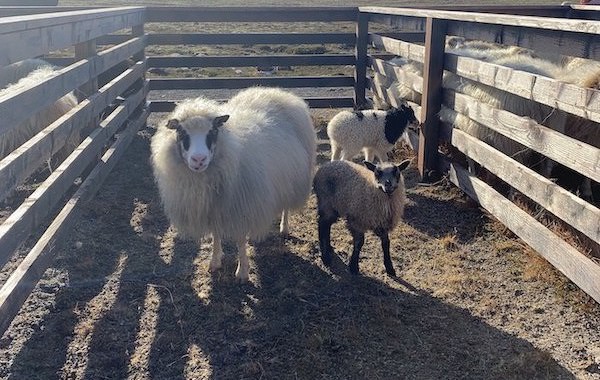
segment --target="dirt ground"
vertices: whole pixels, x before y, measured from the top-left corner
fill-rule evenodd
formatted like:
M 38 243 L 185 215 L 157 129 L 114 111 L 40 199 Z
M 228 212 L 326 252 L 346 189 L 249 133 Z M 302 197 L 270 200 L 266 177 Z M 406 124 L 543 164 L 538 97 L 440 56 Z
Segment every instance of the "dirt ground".
M 265 241 L 252 244 L 250 284 L 239 285 L 234 280 L 235 256 L 231 246 L 226 246 L 225 267 L 213 276 L 208 273 L 210 241 L 200 245 L 178 239 L 162 212 L 149 163 L 149 141 L 158 118 L 154 115 L 89 206 L 31 297 L 0 342 L 0 379 L 509 379 L 600 379 L 600 307 L 555 271 L 445 181 L 433 186 L 418 185 L 416 169 L 410 168 L 406 177 L 409 201 L 404 221 L 392 235 L 392 257 L 399 277 L 391 278 L 385 275 L 380 247 L 375 237 L 369 234 L 360 261 L 362 276 L 352 276 L 346 271 L 352 241 L 341 222 L 334 227 L 333 243 L 338 255 L 331 270 L 324 267 L 319 257 L 314 196 L 304 210 L 291 218 L 291 237 L 281 238 L 274 231 Z M 329 159 L 328 144 L 320 144 L 319 162 Z

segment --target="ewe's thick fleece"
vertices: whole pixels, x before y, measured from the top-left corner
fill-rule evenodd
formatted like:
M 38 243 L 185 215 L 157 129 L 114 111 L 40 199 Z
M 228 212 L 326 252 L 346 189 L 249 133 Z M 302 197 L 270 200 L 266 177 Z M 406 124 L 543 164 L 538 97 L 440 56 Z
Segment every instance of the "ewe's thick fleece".
M 210 118 L 226 114 L 230 115 L 229 120 L 220 128 L 213 159 L 207 169 L 202 173 L 191 172 L 179 154 L 176 139 L 176 132 L 161 125 L 152 139 L 151 145 L 154 173 L 166 214 L 180 234 L 197 240 L 211 233 L 226 239 L 260 238 L 268 231 L 274 218 L 285 209 L 297 209 L 303 206 L 310 192 L 316 153 L 316 136 L 307 104 L 296 96 L 278 89 L 249 88 L 237 94 L 224 106 L 202 98 L 187 101 L 179 105 L 168 119 L 175 118 L 205 117 Z

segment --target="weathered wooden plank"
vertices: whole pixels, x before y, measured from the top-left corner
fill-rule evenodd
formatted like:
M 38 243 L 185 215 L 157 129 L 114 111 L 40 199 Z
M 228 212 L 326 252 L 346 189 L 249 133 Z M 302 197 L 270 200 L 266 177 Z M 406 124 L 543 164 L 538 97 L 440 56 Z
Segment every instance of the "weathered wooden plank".
M 299 87 L 353 87 L 355 78 L 347 76 L 332 76 L 330 77 L 257 77 L 229 78 L 208 78 L 192 79 L 184 78 L 150 79 L 150 90 L 198 89 L 237 89 L 260 85 L 260 86 L 290 88 Z
M 354 99 L 355 107 L 362 108 L 366 103 L 366 78 L 368 39 L 368 30 L 369 20 L 368 15 L 359 12 L 356 27 L 355 63 L 354 78 Z
M 319 21 L 327 22 L 342 21 L 355 21 L 357 17 L 358 9 L 354 7 L 295 7 L 293 8 L 285 7 L 167 7 L 146 7 L 146 18 L 147 22 L 296 22 Z
M 571 19 L 518 15 L 494 14 L 475 12 L 436 10 L 411 8 L 400 8 L 378 7 L 367 6 L 365 7 L 359 7 L 359 11 L 374 14 L 393 15 L 403 17 L 410 17 L 431 18 L 483 24 L 492 25 L 512 26 L 519 27 L 525 27 L 558 31 L 568 31 L 582 33 L 600 34 L 600 23 L 590 21 Z
M 121 94 L 138 79 L 142 77 L 145 71 L 145 66 L 143 62 L 139 62 L 131 68 L 125 71 L 103 87 L 95 94 L 80 103 L 72 110 L 64 115 L 6 157 L 0 161 L 0 200 L 4 199 L 8 193 L 30 176 L 43 162 L 61 149 L 72 134 L 82 129 L 84 125 L 88 124 L 93 117 L 99 115 L 117 96 Z
M 562 164 L 600 183 L 600 149 L 589 145 L 546 127 L 538 124 L 530 118 L 521 117 L 504 110 L 500 110 L 478 101 L 466 95 L 445 90 L 445 102 L 449 108 L 453 109 L 517 142 L 538 152 L 553 160 Z
M 383 24 L 392 27 L 392 28 L 402 30 L 406 32 L 425 32 L 425 19 L 420 17 L 399 17 L 395 15 L 369 13 L 370 17 L 370 21 L 377 24 Z
M 147 92 L 147 88 L 144 88 L 115 109 L 108 118 L 101 122 L 100 126 L 89 135 L 79 146 L 5 221 L 0 227 L 0 266 L 4 264 L 9 257 L 17 248 L 44 220 L 72 185 L 74 180 L 80 175 L 85 168 L 89 166 L 102 150 L 105 144 L 140 104 L 143 100 Z
M 446 30 L 446 21 L 427 17 L 426 29 L 425 56 L 423 74 L 423 89 L 421 107 L 421 120 L 423 120 L 419 137 L 418 160 L 418 168 L 421 175 L 424 180 L 430 180 L 435 178 L 434 172 L 438 170 L 438 130 L 439 120 L 438 115 L 441 108 L 442 100 L 442 78 L 444 69 L 443 64 Z
M 486 5 L 482 4 L 472 5 L 445 5 L 441 4 L 429 5 L 423 5 L 421 4 L 417 6 L 409 6 L 406 8 L 412 8 L 438 10 L 472 12 L 480 12 L 497 14 L 520 15 L 551 17 L 568 17 L 568 8 L 560 5 L 513 5 Z
M 355 59 L 353 55 L 338 54 L 324 55 L 290 55 L 268 56 L 180 56 L 176 57 L 150 56 L 147 58 L 149 67 L 230 67 L 259 66 L 303 66 L 344 65 L 354 65 Z
M 374 71 L 389 78 L 393 81 L 401 83 L 405 86 L 410 88 L 422 94 L 423 86 L 423 78 L 417 74 L 404 70 L 399 66 L 381 59 L 373 58 L 371 60 L 371 66 Z
M 464 77 L 537 102 L 595 121 L 600 122 L 600 91 L 592 89 L 582 88 L 575 85 L 557 81 L 550 78 L 502 66 L 467 57 L 460 56 L 452 53 L 445 53 L 445 69 Z
M 102 184 L 128 147 L 140 127 L 145 123 L 148 113 L 144 112 L 122 132 L 118 135 L 117 139 L 103 156 L 100 161 L 90 173 L 80 187 L 62 209 L 42 236 L 5 283 L 0 290 L 0 335 L 4 333 L 39 280 L 52 261 L 57 245 L 61 244 L 62 239 L 71 229 L 82 211 L 82 205 L 89 201 L 100 188 Z M 74 157 L 71 162 L 76 162 Z
M 144 19 L 144 13 L 143 8 L 113 8 L 108 10 L 85 11 L 75 12 L 64 12 L 49 15 L 45 14 L 29 16 L 9 17 L 0 19 L 0 44 L 3 48 L 0 52 L 0 67 L 28 58 L 45 54 L 52 50 L 57 50 L 90 40 L 103 35 L 143 23 Z M 22 41 L 18 45 L 13 41 Z
M 551 231 L 542 225 L 531 216 L 501 195 L 488 185 L 470 174 L 466 170 L 455 164 L 451 164 L 449 174 L 450 180 L 464 191 L 525 242 L 530 246 L 574 283 L 598 302 L 600 302 L 600 266 L 565 242 Z
M 415 44 L 376 34 L 369 34 L 370 42 L 374 47 L 382 49 L 390 53 L 401 56 L 408 59 L 420 62 L 424 62 L 425 56 L 425 47 Z
M 474 160 L 504 181 L 573 227 L 585 234 L 596 243 L 600 244 L 600 209 L 597 208 L 520 163 L 510 158 L 474 137 L 458 129 L 453 129 L 451 140 L 452 144 L 468 157 Z
M 425 39 L 425 33 L 420 31 L 418 32 L 383 32 L 375 33 L 381 36 L 398 40 L 411 43 L 423 43 L 424 45 Z
M 376 84 L 372 81 L 370 81 L 370 89 L 388 104 L 394 107 L 399 108 L 403 104 L 407 104 L 413 108 L 416 117 L 419 122 L 423 121 L 422 109 L 420 105 L 416 103 L 402 99 L 398 99 L 395 95 L 390 89 L 380 86 Z
M 98 7 L 94 7 L 88 6 L 89 7 L 59 6 L 2 6 L 0 9 L 0 17 L 21 16 L 26 15 L 30 15 L 43 13 L 66 12 L 78 11 L 85 10 L 94 9 L 98 9 Z
M 297 44 L 355 44 L 356 38 L 355 34 L 347 33 L 253 33 L 217 34 L 199 34 L 184 33 L 180 34 L 148 34 L 148 45 L 180 45 L 184 44 L 219 45 L 238 44 L 242 45 L 271 44 L 280 44 L 284 45 Z
M 347 97 L 309 97 L 304 99 L 311 108 L 352 108 L 354 104 L 353 98 Z M 162 101 L 150 101 L 150 112 L 171 112 L 175 107 L 177 101 L 171 100 L 166 100 Z M 219 102 L 225 102 L 225 99 L 220 99 Z
M 497 42 L 507 45 L 514 45 L 532 49 L 540 56 L 555 60 L 561 55 L 577 56 L 595 59 L 600 59 L 600 43 L 597 34 L 587 34 L 580 32 L 560 30 L 560 23 L 556 25 L 556 30 L 538 29 L 531 27 L 522 27 L 499 25 L 486 25 L 469 22 L 451 21 L 448 27 L 448 35 L 459 35 L 466 38 Z M 591 23 L 597 23 L 597 21 L 585 21 Z
M 137 37 L 106 50 L 93 57 L 79 61 L 70 66 L 57 71 L 56 75 L 44 82 L 30 85 L 22 92 L 0 98 L 0 114 L 3 118 L 3 122 L 0 126 L 0 136 L 8 130 L 16 127 L 34 113 L 50 105 L 73 89 L 84 84 L 110 68 L 116 65 L 144 48 L 144 37 Z

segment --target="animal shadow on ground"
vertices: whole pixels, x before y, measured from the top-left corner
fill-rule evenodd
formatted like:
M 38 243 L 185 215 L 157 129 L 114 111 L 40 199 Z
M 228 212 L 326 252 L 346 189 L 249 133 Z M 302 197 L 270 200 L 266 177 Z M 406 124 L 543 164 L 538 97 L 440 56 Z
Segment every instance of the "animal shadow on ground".
M 148 150 L 142 138 L 136 138 L 127 157 L 117 167 L 114 174 L 85 213 L 75 236 L 95 248 L 86 251 L 70 250 L 58 263 L 69 273 L 71 286 L 61 290 L 57 296 L 56 308 L 45 317 L 43 330 L 36 331 L 15 358 L 10 372 L 13 379 L 87 378 L 218 379 L 356 379 L 538 378 L 573 379 L 572 375 L 549 356 L 527 342 L 495 328 L 467 312 L 428 295 L 403 282 L 389 284 L 377 278 L 350 275 L 344 270 L 328 270 L 321 265 L 315 243 L 301 237 L 285 239 L 273 235 L 254 245 L 251 260 L 251 283 L 240 285 L 234 280 L 235 258 L 227 244 L 224 268 L 212 275 L 207 272 L 209 247 L 203 243 L 199 253 L 197 244 L 176 239 L 160 209 L 160 204 L 147 162 Z M 418 216 L 409 212 L 409 223 L 419 226 Z M 333 268 L 342 268 L 342 262 L 335 262 Z

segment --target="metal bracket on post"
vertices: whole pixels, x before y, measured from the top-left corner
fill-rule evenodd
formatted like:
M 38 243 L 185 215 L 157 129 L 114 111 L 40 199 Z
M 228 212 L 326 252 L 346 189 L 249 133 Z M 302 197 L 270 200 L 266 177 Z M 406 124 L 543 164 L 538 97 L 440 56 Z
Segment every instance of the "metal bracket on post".
M 440 175 L 438 167 L 439 121 L 438 115 L 441 108 L 442 98 L 442 80 L 444 68 L 444 53 L 447 21 L 428 17 L 426 21 L 425 52 L 423 79 L 423 91 L 421 108 L 422 124 L 419 135 L 418 168 L 423 181 L 430 182 L 436 180 Z
M 367 82 L 366 78 L 367 62 L 368 36 L 368 31 L 369 15 L 366 13 L 358 12 L 356 28 L 355 64 L 355 69 L 354 78 L 355 82 L 354 89 L 354 105 L 356 109 L 362 109 L 366 104 L 366 86 Z

